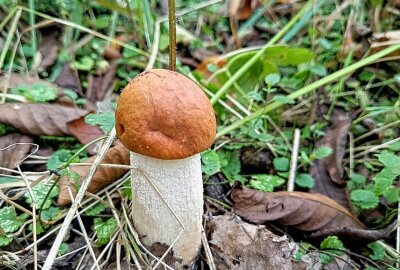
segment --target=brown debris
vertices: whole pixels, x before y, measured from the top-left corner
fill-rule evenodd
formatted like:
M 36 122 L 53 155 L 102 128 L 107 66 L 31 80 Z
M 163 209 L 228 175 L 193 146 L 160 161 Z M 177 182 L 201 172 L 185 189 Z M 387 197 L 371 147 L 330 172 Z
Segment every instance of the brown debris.
M 217 269 L 226 270 L 231 269 L 242 270 L 253 269 L 251 270 L 280 269 L 284 270 L 301 269 L 320 269 L 321 266 L 317 256 L 304 255 L 301 261 L 297 262 L 292 259 L 298 248 L 296 244 L 291 241 L 285 236 L 278 236 L 269 231 L 263 226 L 259 226 L 240 221 L 230 214 L 214 217 L 207 224 L 207 230 L 211 231 L 210 246 L 215 253 L 214 259 Z

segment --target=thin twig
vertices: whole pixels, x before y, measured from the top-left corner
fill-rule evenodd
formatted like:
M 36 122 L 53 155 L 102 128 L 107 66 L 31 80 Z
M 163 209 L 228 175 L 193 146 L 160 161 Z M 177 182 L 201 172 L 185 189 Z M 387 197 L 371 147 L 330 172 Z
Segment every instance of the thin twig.
M 290 192 L 294 191 L 295 178 L 296 174 L 298 157 L 298 153 L 300 144 L 300 137 L 301 131 L 297 127 L 294 131 L 293 145 L 292 150 L 291 161 L 290 166 L 289 177 L 287 187 L 287 191 Z
M 175 7 L 175 0 L 168 0 L 168 11 L 169 31 L 169 68 L 172 72 L 176 70 L 176 28 Z
M 100 268 L 96 260 L 96 256 L 91 245 L 91 241 L 89 238 L 82 220 L 78 211 L 76 213 L 76 218 L 82 231 L 82 235 L 86 243 L 90 254 L 93 259 L 94 263 L 94 266 L 96 266 L 98 270 L 100 270 Z M 69 195 L 72 202 L 74 202 L 74 198 L 71 190 L 69 190 Z
M 159 50 L 160 34 L 161 23 L 162 23 L 168 20 L 168 16 L 163 16 L 159 18 L 158 17 L 155 23 L 155 27 L 153 41 L 150 58 L 146 67 L 146 71 L 152 69 L 154 65 L 157 58 L 158 50 Z M 186 14 L 206 7 L 223 1 L 221 0 L 211 0 L 213 1 L 205 2 L 201 3 L 191 8 L 189 8 L 183 9 L 175 13 L 177 17 L 182 16 Z
M 66 216 L 58 234 L 52 246 L 44 264 L 42 270 L 50 270 L 53 264 L 57 254 L 60 246 L 66 234 L 70 227 L 71 222 L 74 217 L 82 199 L 97 169 L 98 165 L 104 157 L 107 151 L 113 142 L 116 136 L 114 127 L 110 133 L 108 138 L 96 157 L 92 166 L 91 166 L 88 174 L 85 178 L 76 196 L 75 200 L 72 204 Z
M 206 237 L 204 230 L 202 227 L 201 238 L 203 245 L 206 256 L 210 270 L 215 270 L 217 269 L 214 263 L 213 256 Z

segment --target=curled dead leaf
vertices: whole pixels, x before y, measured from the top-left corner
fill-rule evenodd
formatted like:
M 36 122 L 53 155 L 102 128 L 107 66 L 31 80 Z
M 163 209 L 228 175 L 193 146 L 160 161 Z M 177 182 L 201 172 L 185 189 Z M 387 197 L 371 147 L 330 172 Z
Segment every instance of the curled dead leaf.
M 330 235 L 335 235 L 337 236 L 349 245 L 358 245 L 361 243 L 370 243 L 384 238 L 388 238 L 393 231 L 397 228 L 397 219 L 394 222 L 385 228 L 377 230 L 370 230 L 353 228 L 345 227 L 339 227 L 320 230 L 313 233 L 307 237 L 312 238 L 322 239 Z M 353 240 L 356 239 L 356 241 Z
M 88 111 L 78 108 L 69 107 L 56 104 L 36 104 L 14 103 L 0 104 L 0 123 L 2 123 L 13 127 L 21 133 L 35 135 L 47 135 L 58 136 L 71 135 L 71 132 L 68 130 L 67 123 L 71 121 L 79 118 L 89 113 Z
M 284 191 L 267 193 L 251 189 L 239 187 L 237 185 L 232 188 L 232 198 L 234 202 L 234 210 L 236 214 L 256 224 L 263 224 L 267 222 L 274 222 L 278 224 L 292 226 L 299 230 L 312 232 L 330 228 L 341 227 L 346 227 L 360 229 L 365 228 L 363 224 L 346 209 L 331 199 L 321 194 L 298 192 L 288 192 Z
M 97 191 L 120 178 L 128 170 L 123 168 L 118 168 L 99 166 L 96 171 L 91 182 L 88 187 L 87 191 L 92 193 Z M 129 152 L 118 140 L 115 146 L 109 149 L 103 159 L 102 163 L 111 164 L 116 164 L 129 165 L 130 163 L 129 156 Z M 67 176 L 63 176 L 59 181 L 60 193 L 59 191 L 58 205 L 63 206 L 71 202 L 68 189 L 70 189 L 74 196 L 75 194 L 76 188 L 74 180 Z M 82 181 L 89 171 L 90 165 L 85 166 L 77 166 L 70 168 L 70 171 L 75 173 L 79 175 L 79 181 Z M 96 157 L 94 155 L 83 162 L 88 163 L 92 163 Z
M 0 167 L 10 169 L 14 169 L 17 163 L 23 160 L 29 153 L 32 146 L 33 140 L 31 137 L 16 133 L 12 133 L 14 134 L 9 134 L 5 136 L 0 137 Z M 11 172 L 0 169 L 0 174 L 11 174 Z
M 351 211 L 352 210 L 348 199 L 346 187 L 345 188 L 346 182 L 342 180 L 344 175 L 343 166 L 343 159 L 347 143 L 347 137 L 352 121 L 350 116 L 346 112 L 339 109 L 335 109 L 333 116 L 331 120 L 332 124 L 327 129 L 324 136 L 316 142 L 315 149 L 323 146 L 331 148 L 334 152 L 330 155 L 322 159 L 314 161 L 310 169 L 310 173 L 315 181 L 315 186 L 310 190 L 313 192 L 320 193 L 333 199 L 347 209 Z

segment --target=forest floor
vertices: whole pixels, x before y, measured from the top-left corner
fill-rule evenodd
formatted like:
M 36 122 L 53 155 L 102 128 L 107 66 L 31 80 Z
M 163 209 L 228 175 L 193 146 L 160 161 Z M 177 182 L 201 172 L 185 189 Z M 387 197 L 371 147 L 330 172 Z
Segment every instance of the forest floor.
M 251 0 L 178 0 L 176 4 L 177 71 L 192 79 L 206 92 L 216 112 L 217 134 L 213 147 L 201 153 L 204 188 L 204 233 L 202 250 L 190 269 L 372 269 L 400 269 L 399 190 L 400 162 L 400 2 L 396 0 L 345 1 Z M 115 119 L 114 113 L 121 89 L 141 72 L 153 68 L 168 68 L 168 1 L 143 0 L 135 1 L 95 1 L 61 0 L 55 5 L 49 0 L 33 1 L 0 0 L 0 269 L 40 269 L 57 239 L 62 240 L 53 269 L 141 269 L 149 267 L 152 256 L 143 248 L 133 229 L 129 216 L 132 200 L 129 151 L 118 142 L 111 145 Z M 94 177 L 97 182 L 91 184 L 75 215 L 71 217 L 69 183 L 77 190 Z M 97 155 L 104 155 L 103 164 L 99 166 Z M 93 166 L 99 167 L 94 176 L 90 171 Z M 70 225 L 63 232 L 62 223 Z

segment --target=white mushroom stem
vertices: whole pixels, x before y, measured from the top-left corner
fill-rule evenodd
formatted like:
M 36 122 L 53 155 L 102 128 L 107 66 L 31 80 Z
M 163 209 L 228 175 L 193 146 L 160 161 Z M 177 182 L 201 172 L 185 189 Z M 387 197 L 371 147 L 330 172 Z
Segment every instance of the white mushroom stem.
M 131 153 L 131 163 L 134 168 L 138 168 L 132 170 L 133 192 L 133 206 L 132 213 L 134 225 L 139 234 L 143 243 L 149 246 L 155 243 L 162 243 L 169 246 L 175 243 L 172 249 L 175 257 L 183 261 L 177 268 L 190 264 L 198 254 L 201 244 L 201 236 L 203 205 L 203 190 L 200 155 L 198 154 L 184 159 L 174 160 L 162 160 L 149 157 L 134 153 Z M 178 240 L 175 240 L 181 234 Z

